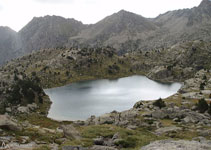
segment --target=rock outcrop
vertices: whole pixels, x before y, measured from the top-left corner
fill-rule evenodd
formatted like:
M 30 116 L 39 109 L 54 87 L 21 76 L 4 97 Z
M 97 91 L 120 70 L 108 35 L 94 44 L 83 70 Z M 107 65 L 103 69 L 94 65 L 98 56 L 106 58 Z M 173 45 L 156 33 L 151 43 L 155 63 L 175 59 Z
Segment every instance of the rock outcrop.
M 197 141 L 189 141 L 181 140 L 177 141 L 171 140 L 164 140 L 162 141 L 156 141 L 146 146 L 141 148 L 141 150 L 170 150 L 170 149 L 173 150 L 210 150 L 211 148 L 211 141 L 205 141 L 207 140 L 199 142 Z

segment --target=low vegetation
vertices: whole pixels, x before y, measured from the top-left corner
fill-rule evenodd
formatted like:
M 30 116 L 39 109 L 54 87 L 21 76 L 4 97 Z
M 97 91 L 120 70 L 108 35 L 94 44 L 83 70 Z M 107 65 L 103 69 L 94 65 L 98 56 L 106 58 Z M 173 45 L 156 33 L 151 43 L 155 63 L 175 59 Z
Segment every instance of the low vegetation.
M 164 107 L 166 107 L 166 105 L 164 101 L 160 98 L 154 102 L 153 105 L 159 107 L 160 109 Z

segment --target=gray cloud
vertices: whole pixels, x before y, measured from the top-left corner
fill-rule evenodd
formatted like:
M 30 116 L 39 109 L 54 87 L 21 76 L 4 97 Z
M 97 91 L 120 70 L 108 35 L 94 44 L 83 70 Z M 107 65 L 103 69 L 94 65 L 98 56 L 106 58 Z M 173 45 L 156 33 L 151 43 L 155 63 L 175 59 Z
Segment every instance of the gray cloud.
M 47 4 L 53 3 L 51 4 L 55 3 L 59 4 L 60 3 L 74 3 L 75 0 L 33 0 L 38 2 L 41 3 L 49 3 Z

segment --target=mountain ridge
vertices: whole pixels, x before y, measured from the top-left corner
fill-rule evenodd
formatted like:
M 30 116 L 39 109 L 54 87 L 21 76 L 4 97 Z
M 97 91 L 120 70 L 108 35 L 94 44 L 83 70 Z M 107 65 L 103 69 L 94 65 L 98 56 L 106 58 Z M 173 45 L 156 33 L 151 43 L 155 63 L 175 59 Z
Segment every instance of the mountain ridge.
M 143 50 L 141 51 L 149 50 L 167 48 L 177 43 L 192 40 L 203 40 L 208 41 L 211 37 L 210 33 L 211 29 L 211 2 L 208 0 L 203 0 L 199 6 L 189 9 L 183 9 L 172 11 L 162 14 L 155 18 L 144 18 L 143 16 L 123 10 L 106 17 L 95 24 L 86 25 L 81 22 L 74 19 L 67 19 L 59 16 L 55 16 L 35 17 L 24 27 L 20 31 L 16 33 L 14 40 L 17 46 L 10 47 L 11 43 L 8 44 L 7 48 L 3 50 L 0 48 L 1 51 L 10 51 L 9 55 L 3 59 L 2 64 L 11 59 L 20 56 L 42 49 L 60 47 L 88 47 L 86 46 L 97 47 L 100 45 L 105 46 L 111 46 L 115 48 L 120 55 L 132 51 Z M 12 56 L 14 51 L 16 52 L 16 56 Z

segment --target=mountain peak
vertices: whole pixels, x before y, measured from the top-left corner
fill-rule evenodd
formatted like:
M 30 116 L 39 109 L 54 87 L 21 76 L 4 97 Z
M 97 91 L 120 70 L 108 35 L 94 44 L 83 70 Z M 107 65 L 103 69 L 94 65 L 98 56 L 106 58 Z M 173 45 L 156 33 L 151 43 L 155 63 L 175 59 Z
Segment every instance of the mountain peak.
M 137 14 L 127 11 L 123 9 L 118 12 L 114 14 L 122 16 L 127 15 L 137 15 Z
M 116 13 L 129 13 L 129 12 L 123 9 L 118 12 Z
M 16 31 L 15 31 L 9 27 L 7 26 L 0 26 L 0 31 L 5 31 L 13 33 L 16 33 Z

